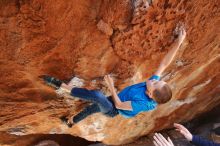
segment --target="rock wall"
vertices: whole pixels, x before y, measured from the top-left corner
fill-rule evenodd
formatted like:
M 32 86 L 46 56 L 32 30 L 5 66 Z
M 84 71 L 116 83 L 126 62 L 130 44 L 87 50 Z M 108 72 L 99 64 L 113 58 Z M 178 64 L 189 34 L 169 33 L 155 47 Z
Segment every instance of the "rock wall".
M 171 126 L 173 122 L 180 122 L 187 121 L 202 113 L 210 110 L 220 103 L 220 31 L 220 1 L 216 0 L 209 1 L 203 0 L 186 1 L 182 0 L 154 0 L 149 6 L 146 0 L 72 0 L 68 1 L 48 0 L 0 0 L 0 7 L 0 83 L 0 131 L 18 135 L 63 133 L 81 137 L 93 141 L 101 141 L 107 144 L 121 144 L 131 142 L 139 137 Z M 67 81 L 76 76 L 85 80 L 85 87 L 102 89 L 102 82 L 100 78 L 109 73 L 114 75 L 117 89 L 121 90 L 125 86 L 143 81 L 153 74 L 164 55 L 168 52 L 175 37 L 173 31 L 179 22 L 183 22 L 187 30 L 187 36 L 181 48 L 173 62 L 163 75 L 163 79 L 168 82 L 173 91 L 173 97 L 171 101 L 150 112 L 142 113 L 131 119 L 125 119 L 120 116 L 111 119 L 97 113 L 69 129 L 58 120 L 61 115 L 73 115 L 80 111 L 87 103 L 57 96 L 53 89 L 46 86 L 38 77 L 43 74 L 48 74 Z

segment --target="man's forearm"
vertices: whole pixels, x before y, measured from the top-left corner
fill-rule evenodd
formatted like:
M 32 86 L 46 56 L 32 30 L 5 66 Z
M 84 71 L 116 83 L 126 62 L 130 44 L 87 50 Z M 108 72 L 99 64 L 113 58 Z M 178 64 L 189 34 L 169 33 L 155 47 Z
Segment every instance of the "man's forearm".
M 178 40 L 174 40 L 176 41 L 172 44 L 171 48 L 172 48 L 164 58 L 161 63 L 162 64 L 165 66 L 167 66 L 171 63 L 174 58 L 176 54 L 179 49 L 182 42 L 181 41 L 177 39 Z
M 168 53 L 163 59 L 160 64 L 159 67 L 155 73 L 155 75 L 161 76 L 161 75 L 163 72 L 170 64 L 174 58 L 176 54 L 179 49 L 181 44 L 185 38 L 186 37 L 186 33 L 184 28 L 183 27 L 183 26 L 179 28 L 179 33 L 178 40 L 177 38 L 173 44 L 172 43 L 171 49 Z
M 122 102 L 117 94 L 115 89 L 114 86 L 113 80 L 108 76 L 105 76 L 105 80 L 110 91 L 111 91 L 114 104 L 117 109 L 128 110 L 133 110 L 131 105 L 131 101 L 126 101 Z
M 109 88 L 111 92 L 113 97 L 113 101 L 114 101 L 116 107 L 121 104 L 121 101 L 118 96 L 113 85 L 110 85 Z
M 121 101 L 116 92 L 114 88 L 111 90 L 112 94 L 114 103 L 116 108 L 119 109 L 132 111 L 133 110 L 131 105 L 131 101 L 129 101 L 121 102 Z

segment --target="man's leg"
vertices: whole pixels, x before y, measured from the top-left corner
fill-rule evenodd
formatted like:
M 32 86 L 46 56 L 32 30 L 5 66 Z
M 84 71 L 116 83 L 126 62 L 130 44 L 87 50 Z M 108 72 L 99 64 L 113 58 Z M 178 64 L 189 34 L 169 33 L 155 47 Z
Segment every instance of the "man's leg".
M 79 98 L 85 100 L 90 101 L 97 104 L 99 107 L 102 113 L 106 113 L 113 109 L 113 105 L 112 104 L 103 93 L 97 90 L 89 90 L 82 88 L 72 88 L 71 93 L 71 95 Z
M 57 79 L 46 75 L 42 76 L 42 77 L 48 84 L 53 86 L 57 88 L 61 88 L 65 91 L 69 93 L 70 93 L 70 95 L 77 97 L 81 99 L 93 102 L 95 104 L 84 109 L 84 110 L 74 117 L 73 121 L 79 121 L 92 114 L 100 111 L 105 114 L 110 112 L 114 110 L 114 106 L 107 98 L 103 93 L 97 90 L 88 90 L 84 88 L 74 88 L 70 85 L 68 85 Z M 65 117 L 61 117 L 61 120 L 67 122 Z
M 63 89 L 66 92 L 73 96 L 96 103 L 100 106 L 101 111 L 105 113 L 105 112 L 109 111 L 112 107 L 111 101 L 110 103 L 105 96 L 100 91 L 94 90 L 89 90 L 82 88 L 73 88 L 70 84 L 66 84 L 60 80 L 50 76 L 46 75 L 41 75 L 43 76 L 39 76 L 50 86 L 52 86 L 58 89 L 59 88 Z
M 69 122 L 72 124 L 70 125 L 75 124 L 79 122 L 84 119 L 90 115 L 91 115 L 98 112 L 102 112 L 99 105 L 98 104 L 94 104 L 94 103 L 84 108 L 81 112 L 74 116 L 69 119 Z M 113 109 L 105 113 L 105 115 L 109 117 L 113 117 L 119 114 L 118 113 L 118 112 L 116 108 L 114 107 Z M 111 97 L 107 97 L 108 100 L 112 103 L 113 103 L 113 101 L 112 102 Z M 111 105 L 115 106 L 113 104 Z
M 95 113 L 100 112 L 100 109 L 98 105 L 96 104 L 91 104 L 93 105 L 89 105 L 86 107 L 80 112 L 76 115 L 68 119 L 68 118 L 64 116 L 60 117 L 61 120 L 70 128 L 75 124 L 76 124 L 84 119 L 90 115 L 94 114 Z
M 71 122 L 73 122 L 75 124 L 79 122 L 84 119 L 90 115 L 94 114 L 95 113 L 101 112 L 101 111 L 98 105 L 97 104 L 94 104 L 90 105 L 86 107 L 79 113 L 73 117 L 72 116 Z
M 64 83 L 62 83 L 60 87 L 61 88 L 65 91 L 69 93 L 71 95 L 75 97 L 77 97 L 84 100 L 90 101 L 94 103 L 98 104 L 98 105 L 100 108 L 101 112 L 106 113 L 113 109 L 113 105 L 112 104 L 102 92 L 97 90 L 90 90 L 83 88 L 74 88 L 71 86 Z
M 87 100 L 97 104 L 100 108 L 101 112 L 106 113 L 113 109 L 113 106 L 111 102 L 104 96 L 102 92 L 95 90 L 89 90 L 82 88 L 73 88 L 69 83 L 68 85 L 64 83 L 60 80 L 50 76 L 46 75 L 42 75 L 41 77 L 47 84 L 56 88 L 61 88 L 65 91 L 69 93 L 73 96 L 77 97 L 81 99 Z

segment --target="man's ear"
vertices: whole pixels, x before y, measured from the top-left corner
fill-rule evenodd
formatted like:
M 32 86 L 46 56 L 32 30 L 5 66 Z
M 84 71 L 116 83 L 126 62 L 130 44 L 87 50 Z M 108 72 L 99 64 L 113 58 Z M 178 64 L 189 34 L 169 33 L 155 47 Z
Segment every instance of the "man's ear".
M 151 99 L 152 97 L 152 96 L 151 92 L 148 92 L 148 95 Z

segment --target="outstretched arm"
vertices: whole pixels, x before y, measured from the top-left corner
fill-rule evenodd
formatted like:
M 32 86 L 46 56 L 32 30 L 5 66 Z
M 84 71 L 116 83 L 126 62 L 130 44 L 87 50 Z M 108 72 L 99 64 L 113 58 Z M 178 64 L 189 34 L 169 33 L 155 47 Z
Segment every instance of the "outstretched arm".
M 178 132 L 179 131 L 188 141 L 191 141 L 194 145 L 199 146 L 219 146 L 219 143 L 216 143 L 212 141 L 210 141 L 206 139 L 201 138 L 200 136 L 192 135 L 187 128 L 186 129 L 183 125 L 176 123 L 174 123 L 174 126 Z
M 170 64 L 174 58 L 176 54 L 180 47 L 180 46 L 185 38 L 186 34 L 185 30 L 182 25 L 179 29 L 179 35 L 177 40 L 174 40 L 176 41 L 172 44 L 171 49 L 168 53 L 163 59 L 159 66 L 158 70 L 156 71 L 155 75 L 161 76 L 161 75 L 163 72 Z
M 117 109 L 128 110 L 132 110 L 131 101 L 121 102 L 121 101 L 116 92 L 114 87 L 114 83 L 112 79 L 109 75 L 106 75 L 104 78 L 105 81 L 111 93 L 112 93 L 113 101 Z

